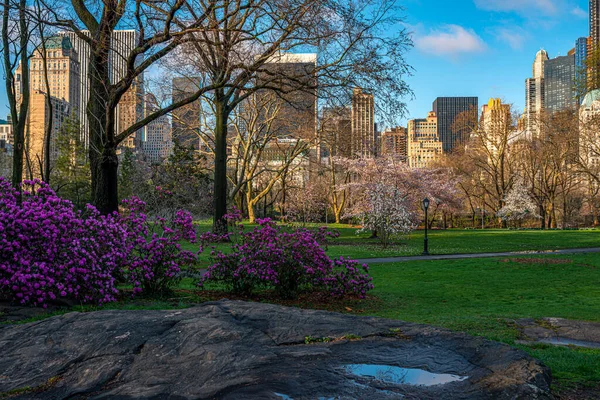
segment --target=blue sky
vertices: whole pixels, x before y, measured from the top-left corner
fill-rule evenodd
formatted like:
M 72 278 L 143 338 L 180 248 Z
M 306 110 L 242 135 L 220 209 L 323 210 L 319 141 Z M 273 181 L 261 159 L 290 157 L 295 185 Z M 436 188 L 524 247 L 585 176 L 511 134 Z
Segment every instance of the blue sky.
M 542 48 L 547 50 L 551 58 L 566 54 L 574 45 L 576 38 L 589 35 L 588 10 L 588 0 L 404 0 L 407 29 L 412 32 L 415 46 L 407 56 L 408 63 L 415 69 L 414 76 L 408 79 L 415 96 L 414 100 L 407 99 L 409 118 L 420 118 L 426 116 L 437 96 L 478 96 L 482 105 L 491 97 L 499 97 L 522 111 L 525 104 L 525 81 L 532 73 L 531 69 L 536 52 Z
M 576 38 L 588 35 L 588 0 L 399 0 L 405 9 L 406 27 L 412 34 L 415 46 L 407 56 L 408 63 L 415 69 L 414 75 L 407 80 L 415 94 L 415 99 L 406 99 L 409 113 L 405 119 L 425 117 L 437 96 L 478 96 L 482 105 L 491 97 L 498 97 L 514 105 L 519 110 L 524 109 L 525 95 L 524 80 L 531 76 L 531 68 L 536 52 L 543 47 L 553 57 L 566 54 L 573 46 Z M 8 114 L 5 89 L 3 84 L 0 90 L 0 119 Z

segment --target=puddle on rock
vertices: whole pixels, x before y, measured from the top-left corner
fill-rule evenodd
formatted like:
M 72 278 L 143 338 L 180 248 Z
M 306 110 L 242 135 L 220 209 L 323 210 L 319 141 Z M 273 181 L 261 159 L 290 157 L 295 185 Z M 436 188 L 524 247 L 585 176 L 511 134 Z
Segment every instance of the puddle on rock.
M 279 397 L 283 400 L 293 400 L 290 396 L 283 394 L 275 392 L 274 394 Z
M 558 346 L 575 346 L 579 347 L 596 349 L 600 349 L 600 343 L 595 342 L 578 340 L 559 337 L 554 337 L 550 338 L 539 339 L 537 342 L 547 344 Z
M 420 369 L 403 368 L 394 366 L 384 365 L 353 364 L 343 366 L 344 371 L 348 374 L 359 377 L 376 380 L 387 383 L 402 385 L 431 386 L 446 384 L 453 382 L 459 382 L 468 379 L 468 377 L 449 374 L 443 374 L 433 373 Z

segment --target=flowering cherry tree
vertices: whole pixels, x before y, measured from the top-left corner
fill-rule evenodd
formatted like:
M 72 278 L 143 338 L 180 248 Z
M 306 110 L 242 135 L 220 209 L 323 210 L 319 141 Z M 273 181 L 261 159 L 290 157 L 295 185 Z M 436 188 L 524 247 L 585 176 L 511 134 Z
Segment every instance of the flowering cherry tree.
M 524 185 L 521 180 L 517 180 L 508 194 L 505 199 L 505 205 L 497 214 L 502 220 L 509 221 L 521 221 L 527 217 L 539 217 L 536 211 L 536 205 L 529 193 L 528 189 Z

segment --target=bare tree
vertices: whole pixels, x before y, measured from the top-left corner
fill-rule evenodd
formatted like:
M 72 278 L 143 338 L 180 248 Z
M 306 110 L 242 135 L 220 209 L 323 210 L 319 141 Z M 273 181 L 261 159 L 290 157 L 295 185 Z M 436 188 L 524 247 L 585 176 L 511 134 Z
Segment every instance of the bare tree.
M 109 213 L 118 210 L 118 164 L 117 149 L 128 137 L 154 120 L 196 100 L 212 87 L 203 87 L 184 99 L 155 110 L 119 132 L 117 131 L 116 110 L 120 101 L 140 84 L 143 74 L 179 46 L 192 38 L 189 34 L 205 30 L 206 14 L 216 11 L 214 1 L 207 4 L 195 1 L 173 0 L 158 2 L 150 0 L 106 0 L 101 3 L 78 0 L 62 0 L 61 7 L 44 0 L 39 0 L 52 17 L 39 22 L 58 27 L 72 33 L 89 48 L 89 77 L 82 77 L 89 80 L 90 97 L 81 101 L 87 101 L 86 110 L 89 126 L 89 153 L 92 181 L 93 202 L 102 213 Z M 114 34 L 116 30 L 128 28 L 136 31 L 136 41 L 129 47 L 119 43 Z M 121 67 L 117 74 L 109 69 L 117 61 Z
M 32 27 L 28 14 L 28 4 L 26 0 L 3 0 L 2 42 L 3 64 L 6 89 L 13 129 L 14 145 L 12 176 L 12 185 L 20 190 L 20 185 L 23 177 L 25 132 L 29 108 L 30 90 L 29 83 L 30 79 L 29 66 L 29 46 Z M 15 74 L 15 69 L 19 63 L 23 66 L 19 74 Z
M 318 88 L 320 96 L 339 96 L 350 87 L 362 87 L 368 90 L 376 89 L 389 108 L 404 109 L 399 97 L 409 91 L 402 78 L 409 72 L 402 55 L 410 42 L 404 30 L 394 37 L 385 32 L 386 27 L 397 26 L 401 19 L 397 11 L 396 0 L 361 0 L 352 2 L 339 0 L 238 0 L 212 1 L 204 0 L 202 9 L 206 9 L 208 4 L 217 3 L 220 11 L 208 13 L 209 29 L 194 35 L 194 39 L 180 55 L 180 60 L 196 67 L 195 73 L 203 76 L 202 82 L 218 87 L 210 95 L 215 111 L 215 166 L 214 170 L 215 196 L 214 231 L 222 232 L 227 229 L 223 220 L 227 207 L 227 127 L 230 115 L 245 99 L 257 92 L 267 90 L 276 93 L 285 101 L 293 104 L 294 93 L 314 94 Z M 309 70 L 278 68 L 286 54 L 306 49 L 317 54 L 319 59 Z

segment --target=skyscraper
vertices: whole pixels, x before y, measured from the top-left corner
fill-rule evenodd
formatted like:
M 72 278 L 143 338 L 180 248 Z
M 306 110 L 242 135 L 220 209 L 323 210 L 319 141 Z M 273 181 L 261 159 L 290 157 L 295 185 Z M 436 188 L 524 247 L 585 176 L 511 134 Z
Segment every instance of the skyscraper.
M 279 98 L 278 104 L 279 110 L 271 129 L 278 129 L 280 137 L 288 136 L 289 138 L 313 140 L 317 134 L 317 94 L 316 87 L 317 79 L 316 75 L 317 55 L 313 53 L 298 54 L 294 53 L 281 53 L 273 57 L 263 68 L 259 75 L 259 80 L 264 83 L 269 82 L 269 86 L 280 88 L 275 97 Z M 271 91 L 263 90 L 264 95 L 274 95 Z
M 600 42 L 600 0 L 589 0 L 589 17 L 590 35 L 591 43 L 592 47 L 597 47 Z
M 436 114 L 431 111 L 426 119 L 415 119 L 408 122 L 407 154 L 408 158 L 408 163 L 411 168 L 426 168 L 431 167 L 434 162 L 443 154 L 443 145 L 438 134 L 438 126 Z
M 408 140 L 407 129 L 403 127 L 397 127 L 393 128 L 389 128 L 382 133 L 381 142 L 381 155 L 388 156 L 398 157 L 403 162 L 407 162 L 408 150 Z
M 142 145 L 143 151 L 149 161 L 153 164 L 161 163 L 170 156 L 172 149 L 171 124 L 166 115 L 156 119 L 148 124 L 145 128 L 145 133 Z M 158 110 L 158 103 L 155 97 L 150 94 L 146 94 L 145 113 L 148 115 Z
M 87 113 L 87 105 L 90 95 L 89 68 L 91 51 L 88 43 L 82 39 L 74 32 L 61 32 L 60 35 L 69 37 L 73 46 L 77 53 L 80 66 L 80 92 L 81 106 L 79 110 L 79 116 L 83 138 L 86 148 L 89 144 L 89 125 Z M 127 59 L 133 49 L 138 45 L 139 34 L 133 30 L 114 31 L 109 56 L 109 77 L 112 83 L 117 82 L 125 76 L 127 66 Z M 143 77 L 139 77 L 133 84 L 129 91 L 124 95 L 116 109 L 116 129 L 118 134 L 123 131 L 139 120 L 143 114 Z M 131 147 L 141 142 L 138 134 L 124 143 L 125 147 Z M 85 36 L 90 34 L 86 31 L 81 31 Z
M 528 78 L 526 81 L 526 97 L 525 122 L 527 134 L 531 137 L 539 137 L 539 126 L 538 122 L 545 103 L 544 70 L 545 63 L 549 60 L 548 53 L 544 50 L 540 50 L 536 55 L 532 68 L 533 78 Z
M 575 58 L 576 76 L 576 80 L 578 84 L 582 84 L 586 80 L 585 62 L 587 57 L 588 51 L 588 37 L 581 37 L 576 40 L 575 49 Z
M 351 107 L 330 107 L 324 109 L 321 121 L 321 135 L 322 153 L 323 157 L 334 156 L 351 158 L 352 118 Z
M 45 45 L 45 55 L 40 45 L 33 53 L 30 63 L 30 101 L 27 117 L 25 137 L 25 147 L 27 168 L 24 173 L 30 172 L 35 179 L 40 177 L 40 167 L 49 157 L 51 165 L 58 156 L 58 150 L 56 144 L 56 138 L 65 120 L 78 114 L 80 107 L 80 67 L 77 54 L 69 38 L 61 36 L 47 38 Z M 50 122 L 50 114 L 52 118 L 50 137 L 50 151 L 48 155 L 45 146 L 46 131 Z M 17 87 L 17 101 L 21 101 L 21 87 Z M 21 65 L 17 69 L 17 75 L 20 75 Z M 44 68 L 44 58 L 46 62 L 47 69 Z M 48 106 L 48 102 L 52 107 L 52 111 Z M 48 78 L 46 83 L 46 73 Z
M 550 113 L 570 108 L 577 108 L 575 87 L 576 83 L 576 72 L 575 55 L 557 57 L 546 61 L 544 65 L 544 80 L 545 110 Z
M 501 99 L 490 99 L 488 103 L 482 107 L 480 134 L 483 134 L 482 141 L 486 148 L 488 154 L 496 155 L 503 151 L 511 140 L 511 129 L 512 119 L 510 109 L 510 105 L 502 103 Z
M 172 137 L 173 141 L 184 147 L 192 147 L 196 150 L 200 150 L 200 122 L 201 100 L 197 100 L 172 112 Z M 200 78 L 196 77 L 188 78 L 174 78 L 172 82 L 172 102 L 176 103 L 188 98 L 198 91 L 200 84 Z
M 355 88 L 353 92 L 352 103 L 352 116 L 351 127 L 352 131 L 351 144 L 351 156 L 361 158 L 372 158 L 376 156 L 377 150 L 377 140 L 375 128 L 375 117 L 374 96 L 361 90 L 363 89 Z
M 437 115 L 439 137 L 443 144 L 443 148 L 444 152 L 451 152 L 456 146 L 464 143 L 475 126 L 478 118 L 478 97 L 438 97 L 433 104 L 433 112 Z

